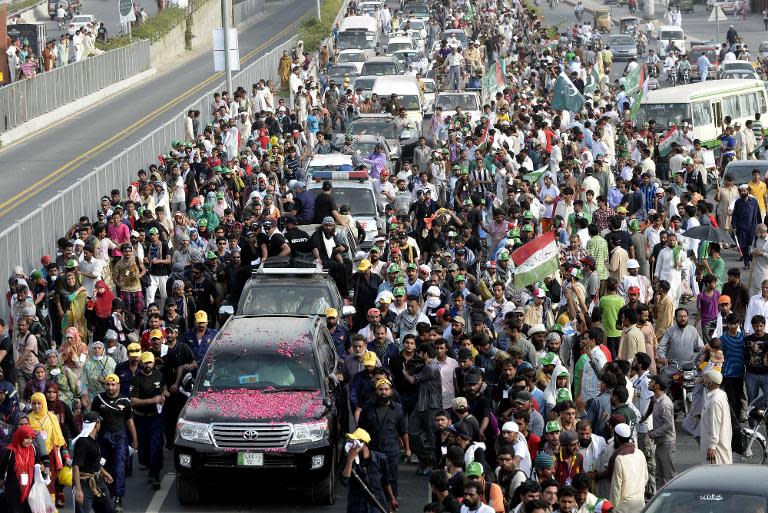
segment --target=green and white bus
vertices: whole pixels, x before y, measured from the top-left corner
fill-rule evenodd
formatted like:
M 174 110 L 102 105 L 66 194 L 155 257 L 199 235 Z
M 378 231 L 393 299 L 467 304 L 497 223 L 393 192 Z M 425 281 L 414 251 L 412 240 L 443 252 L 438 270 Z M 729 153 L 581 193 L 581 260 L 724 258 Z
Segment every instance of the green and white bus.
M 740 121 L 743 127 L 744 122 L 753 118 L 757 112 L 763 115 L 768 111 L 768 98 L 764 82 L 760 80 L 744 79 L 723 79 L 703 82 L 650 91 L 642 101 L 638 116 L 640 123 L 655 119 L 657 130 L 665 131 L 671 122 L 679 126 L 683 122 L 691 123 L 694 138 L 700 139 L 704 145 L 712 146 L 721 132 L 722 119 L 729 115 L 733 121 Z

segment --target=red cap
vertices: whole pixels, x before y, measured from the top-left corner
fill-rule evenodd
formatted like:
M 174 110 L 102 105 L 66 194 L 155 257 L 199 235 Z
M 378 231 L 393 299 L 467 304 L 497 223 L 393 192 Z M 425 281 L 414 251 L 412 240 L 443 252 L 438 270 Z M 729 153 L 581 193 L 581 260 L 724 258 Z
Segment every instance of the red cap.
M 41 257 L 40 261 L 43 266 L 46 266 L 51 263 L 52 259 L 53 258 L 49 255 L 45 255 Z
M 386 169 L 382 169 L 380 172 L 380 176 L 384 177 L 388 177 L 389 175 L 389 171 Z
M 367 315 L 380 315 L 380 310 L 376 308 L 372 308 L 368 310 Z
M 628 289 L 628 293 L 631 294 L 639 294 L 640 292 L 640 288 L 636 286 L 630 286 Z

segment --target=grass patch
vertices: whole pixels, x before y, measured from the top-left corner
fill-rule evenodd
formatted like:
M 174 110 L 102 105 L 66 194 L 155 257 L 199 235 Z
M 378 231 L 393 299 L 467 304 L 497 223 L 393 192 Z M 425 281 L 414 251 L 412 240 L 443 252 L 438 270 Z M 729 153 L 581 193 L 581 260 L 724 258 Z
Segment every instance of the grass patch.
M 39 0 L 16 0 L 9 3 L 7 10 L 8 13 L 14 13 L 35 5 L 41 1 Z
M 312 17 L 302 22 L 299 31 L 300 40 L 303 40 L 305 50 L 310 52 L 318 50 L 321 42 L 330 35 L 333 28 L 333 23 L 341 6 L 342 0 L 323 0 L 321 4 L 321 15 L 322 21 L 318 21 L 317 18 Z
M 188 15 L 188 10 L 177 7 L 169 7 L 164 9 L 155 15 L 148 18 L 144 23 L 132 28 L 132 37 L 135 39 L 146 39 L 152 42 L 156 42 L 166 35 L 177 26 L 185 21 Z M 131 43 L 127 34 L 125 34 L 112 38 L 106 43 L 99 43 L 98 47 L 103 50 L 109 50 L 126 46 Z

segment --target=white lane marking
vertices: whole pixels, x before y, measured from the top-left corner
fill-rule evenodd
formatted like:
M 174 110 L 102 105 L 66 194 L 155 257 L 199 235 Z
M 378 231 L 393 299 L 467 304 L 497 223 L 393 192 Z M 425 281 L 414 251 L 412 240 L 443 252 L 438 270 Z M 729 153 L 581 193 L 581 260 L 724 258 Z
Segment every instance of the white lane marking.
M 160 489 L 155 492 L 151 501 L 147 508 L 145 513 L 159 513 L 170 491 L 175 479 L 175 472 L 170 472 L 162 477 Z

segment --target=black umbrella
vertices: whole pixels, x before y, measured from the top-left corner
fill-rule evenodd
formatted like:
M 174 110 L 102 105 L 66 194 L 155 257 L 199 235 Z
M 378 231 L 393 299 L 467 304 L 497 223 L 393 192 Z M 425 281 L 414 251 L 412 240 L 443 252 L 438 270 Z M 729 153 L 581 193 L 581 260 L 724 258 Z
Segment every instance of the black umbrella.
M 735 244 L 735 243 L 731 236 L 725 232 L 710 225 L 703 225 L 691 228 L 682 233 L 683 236 L 689 238 L 714 242 L 731 244 Z

